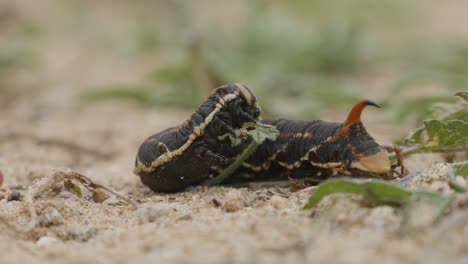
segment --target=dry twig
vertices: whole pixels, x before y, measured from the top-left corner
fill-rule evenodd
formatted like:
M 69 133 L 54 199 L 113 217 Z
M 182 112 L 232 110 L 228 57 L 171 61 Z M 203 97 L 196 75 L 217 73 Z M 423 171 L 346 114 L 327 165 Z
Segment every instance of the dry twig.
M 102 189 L 118 197 L 127 203 L 131 205 L 136 208 L 138 207 L 134 202 L 124 196 L 113 190 L 105 186 L 96 183 L 87 177 L 81 174 L 75 172 L 68 169 L 59 170 L 47 177 L 42 178 L 35 181 L 29 186 L 24 196 L 24 201 L 27 207 L 30 217 L 29 223 L 26 227 L 22 228 L 18 228 L 14 226 L 5 219 L 0 216 L 0 221 L 4 223 L 8 226 L 14 230 L 18 232 L 28 232 L 32 230 L 37 226 L 38 222 L 38 217 L 34 205 L 34 198 L 43 192 L 51 189 L 58 184 L 63 182 L 65 180 L 75 180 L 81 183 L 85 188 L 94 193 L 98 189 Z

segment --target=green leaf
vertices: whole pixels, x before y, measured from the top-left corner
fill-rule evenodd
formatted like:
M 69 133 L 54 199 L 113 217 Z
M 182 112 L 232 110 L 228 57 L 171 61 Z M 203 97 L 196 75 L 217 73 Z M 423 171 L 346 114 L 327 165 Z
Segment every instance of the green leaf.
M 464 176 L 464 177 L 468 176 L 468 161 L 464 161 L 466 162 L 463 162 L 452 164 L 453 170 L 454 168 L 454 173 L 457 175 Z
M 307 203 L 304 207 L 304 209 L 309 209 L 313 207 L 326 196 L 335 193 L 343 193 L 341 192 L 349 193 L 362 194 L 365 198 L 374 203 L 393 204 L 401 204 L 405 203 L 409 196 L 410 192 L 398 186 L 386 182 L 380 181 L 349 179 L 343 178 L 345 179 L 334 179 L 328 180 L 320 184 L 317 189 L 312 195 Z
M 279 133 L 275 126 L 263 124 L 264 123 L 258 123 L 255 125 L 255 129 L 246 131 L 248 132 L 246 133 L 251 136 L 253 140 L 254 141 L 259 144 L 262 144 L 265 140 L 269 139 L 273 141 L 276 140 L 276 137 Z
M 468 161 L 463 162 L 451 164 L 449 167 L 449 183 L 451 188 L 458 192 L 463 193 L 468 191 L 466 187 L 459 184 L 456 180 L 457 175 L 459 175 L 465 177 L 468 175 Z
M 265 124 L 258 122 L 260 123 L 246 123 L 243 128 L 235 130 L 235 135 L 228 133 L 218 137 L 219 140 L 223 140 L 227 138 L 231 141 L 231 146 L 235 146 L 239 145 L 242 141 L 243 135 L 249 135 L 252 139 L 252 140 L 258 144 L 262 144 L 267 138 L 273 141 L 276 140 L 276 137 L 279 132 L 276 127 L 269 125 Z
M 304 209 L 309 209 L 313 207 L 317 204 L 326 196 L 335 193 L 339 193 L 343 192 L 347 193 L 364 194 L 365 190 L 365 187 L 358 183 L 353 182 L 348 180 L 341 180 L 331 179 L 333 180 L 328 180 L 320 184 L 318 187 L 309 199 L 307 203 L 304 207 Z
M 405 141 L 406 143 L 413 144 L 417 144 L 424 148 L 429 149 L 433 149 L 451 147 L 457 147 L 464 146 L 468 144 L 468 122 L 461 121 L 457 120 L 441 121 L 437 120 L 430 120 L 425 122 L 424 123 L 424 127 L 419 129 L 410 135 Z
M 346 193 L 361 194 L 365 200 L 374 204 L 381 204 L 398 205 L 404 207 L 404 223 L 417 222 L 418 214 L 422 211 L 431 215 L 427 218 L 429 223 L 433 223 L 437 222 L 451 204 L 454 198 L 453 196 L 449 196 L 436 192 L 421 190 L 417 190 L 411 191 L 393 184 L 379 180 L 373 180 L 351 179 L 344 178 L 342 179 L 331 179 L 321 183 L 315 191 L 310 197 L 303 209 L 310 209 L 317 205 L 323 198 L 331 194 L 338 193 Z
M 367 195 L 369 195 L 373 198 L 376 203 L 393 204 L 401 204 L 407 201 L 409 193 L 409 191 L 395 185 L 386 182 L 376 181 L 370 181 L 366 183 L 366 189 Z

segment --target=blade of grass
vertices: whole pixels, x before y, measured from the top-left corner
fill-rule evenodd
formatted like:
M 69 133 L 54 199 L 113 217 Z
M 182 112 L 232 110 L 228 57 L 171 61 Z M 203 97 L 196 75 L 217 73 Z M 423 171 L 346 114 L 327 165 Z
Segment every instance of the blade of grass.
M 254 126 L 255 129 L 251 129 L 246 132 L 252 139 L 252 141 L 247 148 L 243 151 L 241 155 L 237 157 L 235 161 L 226 168 L 222 173 L 215 177 L 206 181 L 203 185 L 213 186 L 214 185 L 218 185 L 225 181 L 236 169 L 240 167 L 245 160 L 254 152 L 257 146 L 261 144 L 268 139 L 272 140 L 276 140 L 276 135 L 280 132 L 273 126 L 267 125 L 260 123 L 255 123 Z M 237 145 L 241 142 L 239 136 L 241 133 L 237 131 L 237 137 L 232 137 L 232 135 L 228 134 L 221 137 L 222 138 L 228 137 L 231 141 L 233 145 Z M 249 128 L 252 127 L 251 124 L 246 124 L 245 128 Z
M 347 193 L 363 194 L 365 191 L 365 187 L 358 183 L 347 180 L 339 179 L 331 179 L 333 180 L 328 180 L 319 185 L 319 186 L 312 195 L 304 207 L 304 209 L 311 209 L 321 201 L 324 197 L 334 193 L 346 192 Z
M 225 169 L 222 173 L 215 177 L 206 181 L 203 185 L 214 186 L 214 185 L 218 185 L 225 181 L 237 168 L 241 166 L 244 161 L 251 155 L 258 145 L 258 143 L 254 141 L 251 142 L 251 143 L 234 162 Z
M 96 91 L 87 93 L 82 96 L 81 99 L 84 103 L 98 102 L 106 100 L 126 100 L 135 101 L 141 103 L 147 103 L 151 97 L 151 93 L 145 89 L 141 89 L 141 87 L 136 87 L 120 85 L 115 85 L 117 86 L 112 86 L 104 89 L 100 91 Z

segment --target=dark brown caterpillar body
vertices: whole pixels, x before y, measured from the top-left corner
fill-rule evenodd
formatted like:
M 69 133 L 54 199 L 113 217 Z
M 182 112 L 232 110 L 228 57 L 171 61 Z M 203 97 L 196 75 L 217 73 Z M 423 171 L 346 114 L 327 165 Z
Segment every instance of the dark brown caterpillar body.
M 256 104 L 256 98 L 249 88 L 242 84 L 235 84 L 218 87 L 193 114 L 187 121 L 180 126 L 167 129 L 152 136 L 143 142 L 138 151 L 135 166 L 134 173 L 141 177 L 142 182 L 155 191 L 171 192 L 181 190 L 188 186 L 195 185 L 206 179 L 212 166 L 222 166 L 229 162 L 221 153 L 220 149 L 230 144 L 227 140 L 218 140 L 219 136 L 229 133 L 234 133 L 235 129 L 242 127 L 245 122 L 254 122 L 261 112 Z
M 256 104 L 256 98 L 249 88 L 241 84 L 218 87 L 212 94 L 194 113 L 185 123 L 178 127 L 169 128 L 150 137 L 141 145 L 137 155 L 134 172 L 141 177 L 142 182 L 155 191 L 169 192 L 182 190 L 186 187 L 198 184 L 207 179 L 209 175 L 220 171 L 233 161 L 250 143 L 250 139 L 246 139 L 240 146 L 232 146 L 228 140 L 220 140 L 219 137 L 240 128 L 247 122 L 254 122 L 261 112 Z M 366 130 L 360 119 L 361 112 L 368 105 L 377 106 L 373 101 L 363 100 L 354 106 L 344 123 L 333 123 L 321 121 L 299 121 L 283 119 L 262 121 L 263 123 L 275 126 L 280 132 L 275 141 L 265 141 L 235 173 L 228 181 L 232 182 L 270 179 L 287 176 L 294 178 L 311 177 L 320 181 L 336 171 L 346 174 L 359 173 L 386 174 L 392 169 L 386 151 L 379 146 Z
M 230 182 L 277 178 L 283 176 L 288 176 L 294 178 L 312 177 L 318 180 L 323 179 L 335 171 L 346 174 L 357 172 L 377 174 L 387 174 L 392 168 L 386 152 L 379 145 L 367 132 L 360 119 L 361 112 L 368 105 L 378 106 L 373 102 L 368 100 L 363 100 L 355 106 L 344 123 L 333 123 L 316 120 L 312 121 L 300 121 L 283 119 L 273 120 L 263 120 L 262 122 L 276 127 L 280 132 L 275 141 L 267 141 L 260 145 L 256 150 L 230 180 Z M 227 154 L 222 155 L 229 156 L 236 153 L 231 150 L 226 150 Z M 245 142 L 243 148 L 250 142 Z

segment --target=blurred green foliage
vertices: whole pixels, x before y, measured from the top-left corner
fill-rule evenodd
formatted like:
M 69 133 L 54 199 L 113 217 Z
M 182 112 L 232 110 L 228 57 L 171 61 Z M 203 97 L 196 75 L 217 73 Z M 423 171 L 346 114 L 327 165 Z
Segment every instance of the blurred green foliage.
M 242 80 L 252 88 L 260 100 L 265 111 L 273 115 L 286 115 L 312 119 L 320 116 L 322 109 L 335 105 L 352 103 L 360 97 L 356 89 L 357 85 L 356 80 L 350 75 L 362 71 L 366 66 L 368 54 L 363 49 L 366 34 L 365 26 L 352 16 L 333 18 L 318 22 L 306 28 L 290 14 L 282 12 L 273 12 L 253 1 L 250 6 L 246 21 L 234 41 L 219 32 L 213 31 L 207 38 L 206 48 L 208 61 L 215 68 L 221 70 L 227 80 Z
M 449 107 L 454 98 L 450 95 L 453 91 L 465 89 L 468 85 L 468 42 L 459 42 L 453 43 L 447 40 L 445 44 L 430 43 L 424 48 L 408 48 L 408 50 L 401 51 L 399 63 L 402 67 L 400 71 L 400 77 L 392 89 L 392 94 L 397 96 L 388 99 L 388 103 L 392 106 L 393 117 L 398 121 L 406 120 L 413 117 L 417 124 L 428 118 L 434 117 L 435 112 L 443 113 L 452 111 Z M 441 91 L 436 94 L 432 93 L 411 95 L 412 92 L 416 92 L 425 86 L 436 87 Z M 466 103 L 462 108 L 460 112 L 452 114 L 458 115 L 458 118 L 466 120 L 467 108 Z
M 400 121 L 405 119 L 414 118 L 416 123 L 420 123 L 425 120 L 429 118 L 434 118 L 437 111 L 442 113 L 439 114 L 448 113 L 450 107 L 443 107 L 449 105 L 454 101 L 453 96 L 447 95 L 425 95 L 427 96 L 422 96 L 405 98 L 401 98 L 401 100 L 398 100 L 392 104 L 392 113 L 395 119 Z M 441 110 L 440 112 L 440 108 L 446 108 Z
M 179 46 L 183 54 L 182 58 L 153 72 L 149 78 L 145 80 L 143 86 L 153 86 L 155 91 L 149 96 L 159 100 L 145 100 L 145 104 L 168 105 L 181 90 L 191 90 L 195 92 L 188 98 L 194 102 L 177 103 L 173 106 L 191 107 L 200 103 L 200 99 L 207 95 L 212 87 L 201 87 L 207 82 L 201 82 L 194 72 L 202 70 L 208 79 L 217 79 L 207 83 L 221 84 L 242 81 L 254 90 L 267 114 L 278 115 L 285 115 L 308 118 L 319 118 L 321 110 L 332 105 L 350 105 L 361 97 L 357 91 L 358 84 L 352 74 L 363 72 L 368 65 L 369 56 L 364 49 L 366 38 L 366 28 L 354 14 L 317 22 L 313 28 L 301 29 L 301 23 L 290 14 L 273 12 L 259 1 L 249 1 L 245 23 L 239 26 L 239 32 L 234 36 L 227 34 L 220 28 L 214 27 L 200 37 L 194 32 L 195 37 L 190 37 L 188 43 Z M 157 87 L 169 85 L 176 93 L 163 93 Z M 194 41 L 200 41 L 198 50 L 191 49 Z M 117 99 L 122 99 L 122 92 L 119 88 L 115 93 Z M 137 89 L 132 89 L 128 99 L 134 98 Z M 110 98 L 113 92 L 108 89 L 106 98 Z M 148 90 L 141 90 L 142 96 L 147 96 Z M 216 78 L 212 76 L 216 72 Z M 159 47 L 164 50 L 165 46 Z
M 82 96 L 82 101 L 90 103 L 111 100 L 120 100 L 131 101 L 148 106 L 155 106 L 168 107 L 185 108 L 190 109 L 196 107 L 202 99 L 197 90 L 192 86 L 195 82 L 192 71 L 188 64 L 176 64 L 178 65 L 167 66 L 149 73 L 142 84 L 134 85 L 123 85 L 117 84 L 99 88 L 99 90 L 87 93 Z M 160 88 L 165 85 L 167 89 Z M 159 86 L 159 89 L 154 88 Z
M 451 40 L 447 40 L 442 43 L 430 43 L 423 49 L 419 47 L 401 53 L 403 60 L 407 63 L 405 72 L 400 83 L 396 87 L 397 90 L 406 89 L 411 85 L 418 82 L 435 83 L 446 86 L 452 89 L 464 89 L 468 84 L 468 43 L 459 41 L 455 42 Z
M 364 92 L 373 88 L 364 86 L 384 78 L 384 93 L 373 93 L 386 99 L 378 98 L 391 111 L 396 122 L 414 118 L 418 123 L 432 114 L 428 106 L 436 102 L 450 102 L 444 90 L 459 89 L 468 85 L 468 43 L 453 39 L 418 40 L 410 45 L 397 39 L 401 36 L 394 31 L 414 27 L 419 30 L 414 23 L 422 12 L 418 3 L 398 0 L 357 0 L 341 1 L 335 0 L 291 1 L 257 0 L 235 2 L 238 8 L 222 10 L 207 3 L 189 3 L 181 0 L 165 1 L 139 1 L 132 3 L 117 0 L 112 6 L 75 0 L 67 0 L 57 6 L 57 12 L 65 14 L 57 25 L 58 29 L 44 25 L 46 37 L 66 36 L 86 46 L 93 45 L 108 55 L 121 57 L 123 61 L 153 61 L 153 70 L 146 66 L 147 77 L 133 84 L 117 83 L 96 88 L 96 93 L 82 96 L 88 101 L 109 100 L 133 100 L 148 106 L 196 107 L 212 88 L 220 84 L 243 82 L 255 91 L 267 115 L 312 119 L 319 118 L 325 110 L 338 106 L 348 107 L 361 98 L 368 97 Z M 29 36 L 41 35 L 43 29 L 31 24 L 23 23 L 13 31 L 22 33 L 7 37 L 8 41 L 0 42 L 0 76 L 10 76 L 11 71 L 24 68 L 35 55 L 34 43 Z M 426 85 L 435 86 L 442 91 L 438 94 L 423 93 Z M 393 35 L 387 33 L 393 26 Z M 228 19 L 223 22 L 224 12 Z
M 460 97 L 458 102 L 452 97 L 452 103 L 434 103 L 428 107 L 429 117 L 434 118 L 423 122 L 423 126 L 412 133 L 405 139 L 405 143 L 419 146 L 419 151 L 432 150 L 436 150 L 465 147 L 466 149 L 468 146 L 468 98 L 465 97 L 466 93 L 464 92 L 459 92 L 455 95 Z
M 24 69 L 31 68 L 35 62 L 35 53 L 33 45 L 31 42 L 36 38 L 39 33 L 39 29 L 27 21 L 22 20 L 18 21 L 14 18 L 9 18 L 16 20 L 5 25 L 0 24 L 0 34 L 2 34 L 2 38 L 0 38 L 0 77 L 5 78 L 9 77 L 10 74 L 19 69 Z
M 468 107 L 468 99 L 466 92 L 459 92 L 455 94 L 460 97 L 458 102 L 446 103 L 434 103 L 430 108 L 438 111 L 429 111 L 431 119 L 424 121 L 422 126 L 413 132 L 401 142 L 410 147 L 403 150 L 403 154 L 407 155 L 426 152 L 434 152 L 449 153 L 458 151 L 465 152 L 468 150 L 468 115 L 466 115 Z
M 20 16 L 13 10 L 6 8 L 0 10 L 0 91 L 2 96 L 0 96 L 0 105 L 3 106 L 13 103 L 12 98 L 18 97 L 24 91 L 32 90 L 24 87 L 24 82 L 19 78 L 20 74 L 30 73 L 35 67 L 37 63 L 37 56 L 35 46 L 35 42 L 40 34 L 40 30 L 35 24 Z

